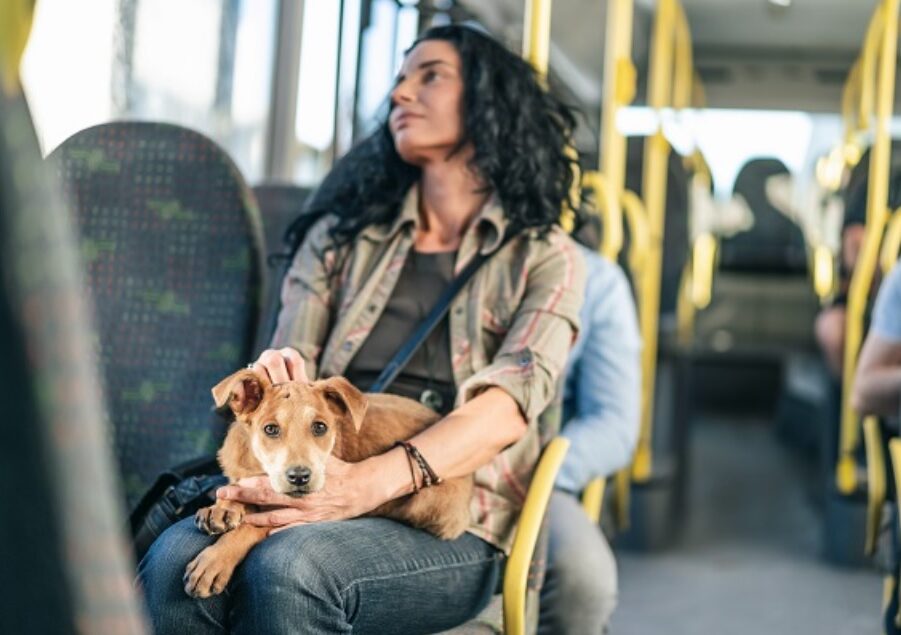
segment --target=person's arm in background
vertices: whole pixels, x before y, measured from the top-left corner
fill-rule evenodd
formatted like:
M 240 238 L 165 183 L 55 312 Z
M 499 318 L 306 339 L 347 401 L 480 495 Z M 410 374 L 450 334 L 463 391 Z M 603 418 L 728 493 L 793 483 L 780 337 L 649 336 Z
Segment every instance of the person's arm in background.
M 901 397 L 901 266 L 895 266 L 888 278 L 884 281 L 877 296 L 869 332 L 863 344 L 855 378 L 852 397 L 855 410 L 864 415 L 898 416 Z
M 585 256 L 588 268 L 585 303 L 581 314 L 583 339 L 570 366 L 571 377 L 566 382 L 567 395 L 565 401 L 576 406 L 560 433 L 572 442 L 555 486 L 566 491 L 578 492 L 596 477 L 609 475 L 628 464 L 637 441 L 639 429 L 641 384 L 640 337 L 634 302 L 628 283 L 620 268 L 592 253 Z

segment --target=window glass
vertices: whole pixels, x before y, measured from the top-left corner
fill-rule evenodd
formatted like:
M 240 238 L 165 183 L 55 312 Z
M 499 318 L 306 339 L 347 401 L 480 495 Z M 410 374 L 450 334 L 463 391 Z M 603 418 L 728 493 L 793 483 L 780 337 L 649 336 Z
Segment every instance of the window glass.
M 22 81 L 42 150 L 46 154 L 78 130 L 109 120 L 113 115 L 111 94 L 116 12 L 116 0 L 94 0 L 90 2 L 73 2 L 69 0 L 42 0 L 37 3 L 31 35 L 22 63 Z
M 41 0 L 23 67 L 23 79 L 44 152 L 48 152 L 72 134 L 85 127 L 114 119 L 138 119 L 172 122 L 200 131 L 224 146 L 250 182 L 263 178 L 275 32 L 276 0 L 94 0 L 85 3 L 66 0 Z

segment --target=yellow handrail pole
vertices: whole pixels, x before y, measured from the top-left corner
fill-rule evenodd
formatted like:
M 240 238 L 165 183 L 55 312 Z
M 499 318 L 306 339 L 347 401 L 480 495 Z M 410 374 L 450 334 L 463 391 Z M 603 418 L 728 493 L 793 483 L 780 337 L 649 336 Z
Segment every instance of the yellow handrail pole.
M 832 251 L 826 246 L 821 244 L 814 247 L 813 260 L 813 273 L 815 294 L 822 300 L 826 299 L 832 292 L 835 285 L 835 261 Z
M 855 142 L 855 136 L 860 127 L 859 124 L 860 120 L 857 111 L 861 101 L 861 87 L 860 76 L 862 63 L 860 57 L 854 62 L 843 89 L 842 98 L 842 116 L 845 133 L 845 146 L 849 145 Z
M 894 213 L 888 222 L 880 255 L 880 268 L 885 276 L 889 273 L 897 263 L 901 249 L 901 207 Z
M 630 245 L 628 257 L 628 265 L 636 282 L 640 282 L 650 244 L 650 229 L 644 204 L 639 196 L 630 190 L 624 190 L 622 194 L 621 205 L 630 233 Z
M 522 508 L 509 558 L 505 566 L 503 589 L 503 606 L 504 634 L 509 635 L 525 635 L 525 607 L 528 573 L 538 535 L 540 531 L 556 477 L 570 444 L 569 440 L 562 437 L 555 437 L 544 450 L 536 468 Z
M 539 80 L 547 88 L 547 77 L 549 61 L 551 13 L 552 0 L 526 0 L 524 14 L 522 55 L 539 74 Z M 568 233 L 572 232 L 574 225 L 574 216 L 564 203 L 560 218 L 561 227 Z M 576 169 L 570 194 L 570 200 L 579 201 L 579 190 L 580 176 Z M 577 160 L 577 152 L 574 146 L 568 145 L 566 149 L 567 155 Z
M 867 30 L 860 60 L 859 91 L 859 98 L 858 121 L 857 126 L 858 130 L 868 130 L 871 126 L 871 117 L 874 106 L 874 94 L 877 90 L 877 79 L 875 67 L 884 43 L 884 36 L 886 29 L 885 11 L 887 6 L 883 3 L 876 7 Z
M 692 251 L 691 260 L 692 270 L 691 297 L 692 305 L 697 309 L 704 309 L 710 304 L 712 297 L 712 288 L 717 250 L 717 240 L 710 232 L 704 232 L 695 239 Z
M 20 92 L 19 76 L 19 68 L 31 29 L 34 10 L 34 0 L 4 0 L 0 5 L 0 83 L 0 88 L 8 95 L 13 95 Z
M 886 467 L 882 444 L 882 436 L 877 417 L 865 417 L 863 426 L 867 460 L 868 498 L 866 520 L 866 529 L 864 554 L 871 557 L 875 551 L 881 524 L 882 509 L 886 498 L 887 485 L 886 480 Z
M 606 486 L 606 478 L 596 478 L 591 481 L 583 491 L 581 501 L 583 509 L 591 522 L 596 525 L 598 524 L 601 516 L 603 502 Z
M 542 79 L 546 81 L 548 66 L 550 40 L 551 0 L 526 0 L 524 15 L 523 36 L 523 56 L 538 72 Z
M 608 187 L 604 190 L 603 221 L 603 238 L 600 252 L 614 262 L 622 248 L 623 238 L 621 199 L 625 184 L 626 140 L 617 127 L 617 116 L 620 108 L 629 104 L 634 99 L 636 75 L 631 58 L 633 11 L 633 0 L 607 0 L 607 22 L 604 61 L 603 103 L 601 115 L 601 129 L 599 153 L 601 166 Z
M 693 56 L 690 31 L 686 15 L 681 5 L 675 4 L 674 40 L 673 44 L 675 61 L 672 105 L 674 109 L 679 110 L 691 107 L 695 77 L 693 66 Z
M 852 407 L 851 394 L 863 332 L 863 319 L 867 298 L 876 269 L 880 243 L 886 222 L 888 192 L 890 143 L 889 128 L 893 107 L 897 48 L 899 0 L 884 0 L 881 6 L 883 27 L 879 58 L 876 97 L 876 128 L 869 172 L 866 225 L 863 248 L 851 280 L 848 301 L 843 376 L 842 413 L 839 454 L 836 470 L 836 486 L 841 493 L 850 494 L 856 490 L 858 484 L 857 465 L 853 454 L 859 443 L 858 416 Z
M 638 482 L 646 482 L 652 474 L 652 456 L 651 439 L 653 420 L 653 397 L 655 386 L 654 371 L 656 367 L 661 275 L 662 271 L 662 247 L 668 162 L 670 147 L 662 132 L 662 126 L 658 125 L 657 131 L 645 141 L 642 193 L 650 225 L 650 242 L 640 285 L 639 306 L 639 321 L 642 338 L 642 373 L 641 427 L 632 470 L 633 478 Z M 651 50 L 648 90 L 648 105 L 658 112 L 670 104 L 672 96 L 672 84 L 674 25 L 676 14 L 676 0 L 660 0 L 656 12 Z
M 651 446 L 653 423 L 655 372 L 657 360 L 657 333 L 660 309 L 660 282 L 663 264 L 663 228 L 666 209 L 667 164 L 671 147 L 664 137 L 662 127 L 658 127 L 657 131 L 645 141 L 642 192 L 650 227 L 650 241 L 641 281 L 639 301 L 639 321 L 642 339 L 642 364 L 641 427 L 631 475 L 638 482 L 645 482 L 651 477 L 653 456 Z M 691 96 L 691 60 L 684 50 L 687 37 L 687 23 L 679 26 L 684 17 L 676 0 L 660 0 L 655 18 L 648 85 L 648 105 L 658 112 L 673 104 L 673 62 L 676 40 L 683 39 L 683 49 L 675 69 L 679 76 L 676 84 L 683 93 L 678 96 L 686 105 Z M 677 29 L 682 32 L 682 38 L 677 38 Z
M 676 309 L 677 341 L 680 346 L 688 347 L 692 344 L 696 309 L 692 300 L 693 290 L 693 269 L 692 262 L 688 261 L 684 265 L 678 288 Z

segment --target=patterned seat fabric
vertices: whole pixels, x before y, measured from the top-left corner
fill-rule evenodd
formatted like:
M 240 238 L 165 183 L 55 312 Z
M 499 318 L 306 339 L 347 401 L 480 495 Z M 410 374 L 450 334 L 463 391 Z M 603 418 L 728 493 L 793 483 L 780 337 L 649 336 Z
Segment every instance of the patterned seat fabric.
M 254 186 L 253 191 L 259 204 L 264 232 L 269 279 L 257 341 L 256 350 L 260 351 L 268 347 L 274 329 L 276 316 L 280 308 L 280 293 L 282 278 L 290 257 L 290 247 L 286 239 L 286 233 L 291 225 L 303 215 L 304 205 L 312 190 L 308 188 L 285 184 L 264 184 Z M 305 232 L 306 227 L 298 226 L 301 234 Z
M 97 344 L 127 503 L 132 507 L 162 469 L 197 456 L 214 452 L 224 435 L 224 423 L 211 412 L 210 387 L 248 361 L 258 320 L 263 274 L 260 216 L 252 195 L 232 161 L 218 146 L 198 133 L 172 125 L 143 122 L 117 122 L 89 128 L 68 139 L 51 156 L 79 225 L 81 253 L 95 305 L 98 328 Z
M 63 208 L 48 167 L 41 161 L 37 141 L 23 100 L 0 91 L 0 322 L 4 335 L 0 400 L 5 410 L 0 421 L 0 501 L 5 519 L 0 525 L 0 633 L 142 633 L 147 631 L 136 600 L 123 532 L 124 526 L 104 419 L 97 369 L 91 362 L 88 314 L 83 298 L 82 279 L 70 217 Z

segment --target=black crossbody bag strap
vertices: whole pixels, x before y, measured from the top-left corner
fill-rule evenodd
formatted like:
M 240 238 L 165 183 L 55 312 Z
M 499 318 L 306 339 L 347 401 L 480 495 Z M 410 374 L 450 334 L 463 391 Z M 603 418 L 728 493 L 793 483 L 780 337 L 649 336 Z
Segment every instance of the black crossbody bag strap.
M 368 388 L 367 392 L 375 393 L 384 392 L 410 360 L 418 348 L 433 331 L 448 312 L 452 301 L 481 266 L 495 253 L 501 250 L 506 243 L 513 237 L 514 232 L 510 231 L 505 237 L 499 247 L 491 254 L 478 253 L 454 279 L 441 295 L 431 310 L 419 324 L 409 338 L 388 363 L 373 384 Z

